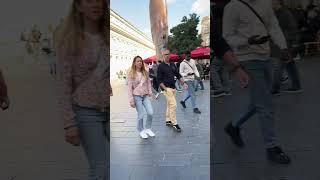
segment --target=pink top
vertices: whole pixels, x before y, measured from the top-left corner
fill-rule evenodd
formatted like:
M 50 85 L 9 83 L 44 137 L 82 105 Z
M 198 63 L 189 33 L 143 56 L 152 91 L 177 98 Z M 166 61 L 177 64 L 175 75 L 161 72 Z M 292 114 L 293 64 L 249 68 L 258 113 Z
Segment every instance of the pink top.
M 84 107 L 102 109 L 107 108 L 110 101 L 110 96 L 111 88 L 110 83 L 108 56 L 106 45 L 99 36 L 86 33 L 87 43 L 89 48 L 86 49 L 84 55 L 75 57 L 70 55 L 64 55 L 58 52 L 57 70 L 58 80 L 57 84 L 58 86 L 58 103 L 64 119 L 64 128 L 69 127 L 77 124 L 75 118 L 75 114 L 72 108 L 72 105 L 78 105 Z
M 149 95 L 147 94 L 152 94 L 151 86 L 151 82 L 147 73 L 147 77 L 143 77 L 142 73 L 138 71 L 135 79 L 128 77 L 128 90 L 129 102 L 133 102 L 134 101 L 133 96 L 135 95 L 140 96 Z

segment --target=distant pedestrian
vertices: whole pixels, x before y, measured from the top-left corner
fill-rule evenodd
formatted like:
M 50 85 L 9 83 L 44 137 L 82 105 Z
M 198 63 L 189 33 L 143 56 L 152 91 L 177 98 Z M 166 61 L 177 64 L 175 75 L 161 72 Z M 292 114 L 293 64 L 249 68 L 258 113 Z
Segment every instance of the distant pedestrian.
M 4 79 L 3 73 L 2 72 L 0 68 L 0 108 L 1 106 L 2 110 L 5 110 L 9 108 L 10 102 L 9 100 L 7 87 L 6 83 Z
M 52 75 L 56 75 L 56 59 L 55 54 L 52 43 L 52 38 L 46 36 L 42 41 L 41 45 L 44 56 L 47 60 L 49 65 L 50 70 L 50 74 Z
M 198 89 L 199 84 L 201 88 L 200 90 L 204 90 L 204 86 L 203 82 L 204 78 L 204 71 L 202 63 L 201 65 L 197 60 L 196 62 L 196 66 L 198 70 L 199 74 L 199 78 L 198 76 L 196 80 L 195 91 L 199 90 Z

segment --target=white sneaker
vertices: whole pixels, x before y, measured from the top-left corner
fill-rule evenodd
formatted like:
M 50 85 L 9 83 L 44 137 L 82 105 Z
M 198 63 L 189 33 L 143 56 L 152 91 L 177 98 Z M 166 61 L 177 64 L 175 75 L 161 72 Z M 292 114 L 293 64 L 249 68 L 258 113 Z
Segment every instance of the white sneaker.
M 161 93 L 157 93 L 155 96 L 155 99 L 157 99 L 160 94 Z
M 148 135 L 147 135 L 145 130 L 142 130 L 140 133 L 140 137 L 144 139 L 147 139 L 148 137 Z
M 150 130 L 152 129 L 147 129 L 146 128 L 145 133 L 151 137 L 154 137 L 156 135 Z

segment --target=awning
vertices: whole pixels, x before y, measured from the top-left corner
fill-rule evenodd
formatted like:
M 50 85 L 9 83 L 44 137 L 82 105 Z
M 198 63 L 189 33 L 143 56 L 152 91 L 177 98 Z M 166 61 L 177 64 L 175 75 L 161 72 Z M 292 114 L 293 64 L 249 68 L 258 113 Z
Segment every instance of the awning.
M 181 60 L 180 56 L 176 54 L 170 54 L 169 60 L 172 62 L 177 62 Z M 156 61 L 156 56 L 155 55 L 148 58 L 144 59 L 144 62 L 147 63 L 156 62 L 157 60 Z
M 205 48 L 198 48 L 192 51 L 191 52 L 191 58 L 196 59 L 210 59 L 210 51 L 211 51 L 209 47 Z

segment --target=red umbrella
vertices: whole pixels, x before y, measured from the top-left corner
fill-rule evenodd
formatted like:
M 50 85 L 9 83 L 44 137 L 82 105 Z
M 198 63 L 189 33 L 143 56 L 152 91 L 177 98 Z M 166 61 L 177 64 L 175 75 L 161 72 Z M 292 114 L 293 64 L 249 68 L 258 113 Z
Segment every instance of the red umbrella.
M 175 54 L 170 54 L 169 59 L 171 62 L 176 62 L 180 61 L 180 56 Z M 145 61 L 143 62 L 147 63 L 156 62 L 156 56 L 152 56 L 143 60 Z
M 210 57 L 210 51 L 211 51 L 209 47 L 205 48 L 198 48 L 192 51 L 191 52 L 191 58 L 198 59 L 209 59 Z
M 143 62 L 148 63 L 155 62 L 156 60 L 156 56 L 152 56 L 143 60 L 145 61 Z
M 175 54 L 170 54 L 170 56 L 169 60 L 172 62 L 176 62 L 180 61 L 180 56 Z

